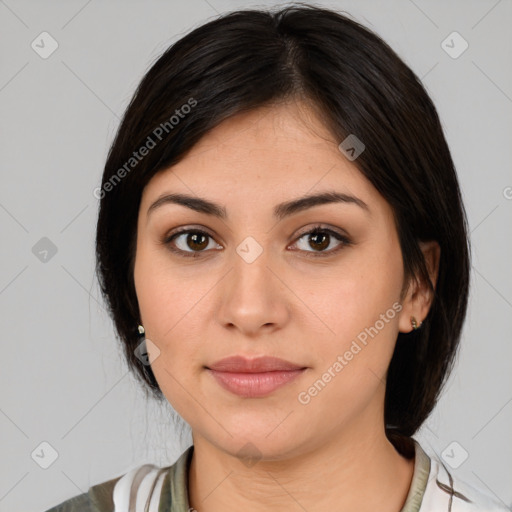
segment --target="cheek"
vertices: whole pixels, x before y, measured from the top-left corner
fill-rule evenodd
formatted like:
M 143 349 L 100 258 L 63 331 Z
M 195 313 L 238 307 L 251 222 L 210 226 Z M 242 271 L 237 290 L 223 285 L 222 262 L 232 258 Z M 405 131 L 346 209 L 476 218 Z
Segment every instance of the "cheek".
M 372 255 L 366 258 L 364 254 L 358 254 L 354 256 L 354 261 L 347 262 L 336 271 L 331 272 L 322 279 L 314 282 L 304 282 L 304 288 L 300 290 L 299 280 L 295 286 L 299 296 L 307 297 L 306 302 L 310 308 L 323 322 L 330 333 L 329 339 L 344 341 L 351 339 L 364 329 L 373 325 L 399 299 L 402 282 L 401 260 L 395 256 L 386 252 L 387 256 L 376 258 Z M 390 322 L 395 323 L 397 319 L 392 310 Z M 317 291 L 311 293 L 312 285 Z
M 138 248 L 134 272 L 135 283 L 142 321 L 146 328 L 146 336 L 156 345 L 155 352 L 159 355 L 153 360 L 149 349 L 153 373 L 166 397 L 174 402 L 174 397 L 179 396 L 182 390 L 180 384 L 190 389 L 204 362 L 201 358 L 203 347 L 208 338 L 204 320 L 207 316 L 209 295 L 218 280 L 211 274 L 199 273 L 190 266 L 188 272 L 170 264 L 164 250 L 142 246 Z
M 301 391 L 299 402 L 306 405 L 309 417 L 322 417 L 326 424 L 337 425 L 361 413 L 373 401 L 382 399 L 385 391 L 386 373 L 393 353 L 398 332 L 398 315 L 402 307 L 388 289 L 383 289 L 386 293 L 381 293 L 374 287 L 369 287 L 366 293 L 360 293 L 359 283 L 355 282 L 339 291 L 334 298 L 338 300 L 338 304 L 333 308 L 330 320 L 332 329 L 337 333 L 331 337 L 332 342 L 324 340 L 314 347 L 317 354 L 317 364 Z
M 186 278 L 186 272 L 180 271 L 178 267 L 170 265 L 169 259 L 161 247 L 151 247 L 149 242 L 141 243 L 137 250 L 134 273 L 134 278 L 137 296 L 143 322 L 150 327 L 150 333 L 158 343 L 165 344 L 172 338 L 173 332 L 180 329 L 182 324 L 188 321 L 187 314 L 197 315 L 196 311 L 202 296 L 207 292 L 209 278 L 204 279 Z
M 402 307 L 399 301 L 403 275 L 401 253 L 398 247 L 383 242 L 372 250 L 354 252 L 352 258 L 347 258 L 337 272 L 332 272 L 318 288 L 318 293 L 309 295 L 309 305 L 329 329 L 322 329 L 328 334 L 322 338 L 322 342 L 314 345 L 320 361 L 314 375 L 320 375 L 332 368 L 338 357 L 342 356 L 343 373 L 348 385 L 382 377 L 386 371 L 393 353 L 398 331 L 398 319 Z

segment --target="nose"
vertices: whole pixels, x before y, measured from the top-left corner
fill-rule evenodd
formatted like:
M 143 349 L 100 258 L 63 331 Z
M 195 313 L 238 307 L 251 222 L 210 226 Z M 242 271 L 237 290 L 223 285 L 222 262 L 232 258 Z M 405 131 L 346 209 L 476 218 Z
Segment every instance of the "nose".
M 279 277 L 278 265 L 273 265 L 265 250 L 253 261 L 246 259 L 235 252 L 232 259 L 233 263 L 231 270 L 225 278 L 223 286 L 219 287 L 220 307 L 218 313 L 218 320 L 226 328 L 237 331 L 248 337 L 254 337 L 264 333 L 268 334 L 276 330 L 282 329 L 289 320 L 290 308 L 287 302 L 290 293 Z

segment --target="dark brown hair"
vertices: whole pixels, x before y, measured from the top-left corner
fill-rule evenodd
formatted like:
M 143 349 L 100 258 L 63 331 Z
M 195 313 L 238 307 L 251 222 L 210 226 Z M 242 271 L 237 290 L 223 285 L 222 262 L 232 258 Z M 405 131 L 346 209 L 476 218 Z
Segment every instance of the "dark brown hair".
M 339 142 L 354 133 L 365 145 L 365 151 L 353 162 L 392 207 L 402 251 L 405 277 L 429 281 L 419 241 L 437 240 L 442 250 L 434 300 L 422 327 L 410 334 L 399 334 L 387 377 L 385 404 L 386 435 L 399 447 L 400 440 L 412 436 L 432 411 L 454 362 L 467 307 L 470 267 L 466 217 L 453 163 L 435 107 L 416 75 L 383 40 L 360 24 L 335 11 L 304 4 L 273 10 L 248 10 L 231 12 L 196 28 L 166 50 L 143 77 L 125 113 L 108 155 L 102 180 L 96 243 L 97 271 L 101 289 L 112 316 L 130 368 L 159 400 L 163 397 L 150 367 L 142 364 L 133 352 L 139 342 L 137 328 L 140 318 L 133 276 L 138 212 L 143 188 L 156 173 L 177 163 L 210 130 L 230 116 L 291 98 L 309 103 Z M 155 143 L 143 158 L 134 159 L 133 152 L 151 143 Z

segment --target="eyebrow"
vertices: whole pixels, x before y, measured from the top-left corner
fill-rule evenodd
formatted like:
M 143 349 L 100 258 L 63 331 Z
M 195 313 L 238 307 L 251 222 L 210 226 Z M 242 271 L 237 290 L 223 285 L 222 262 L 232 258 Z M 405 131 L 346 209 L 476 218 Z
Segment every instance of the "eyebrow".
M 370 209 L 366 203 L 360 199 L 352 195 L 331 191 L 312 195 L 304 196 L 297 199 L 281 203 L 274 208 L 273 215 L 277 220 L 281 220 L 287 217 L 315 206 L 336 203 L 352 204 L 358 206 L 370 214 Z M 166 204 L 178 204 L 200 213 L 214 216 L 220 219 L 226 220 L 228 216 L 225 207 L 209 200 L 185 194 L 171 193 L 163 195 L 150 205 L 147 212 L 148 217 L 156 209 Z

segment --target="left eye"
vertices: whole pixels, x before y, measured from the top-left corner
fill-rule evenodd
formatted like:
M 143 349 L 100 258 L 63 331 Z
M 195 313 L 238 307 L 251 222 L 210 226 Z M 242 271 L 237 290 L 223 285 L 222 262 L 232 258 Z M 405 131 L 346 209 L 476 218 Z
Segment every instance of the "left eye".
M 315 228 L 301 235 L 295 245 L 299 245 L 299 249 L 308 252 L 317 254 L 310 254 L 313 256 L 326 256 L 334 253 L 350 243 L 347 237 L 330 229 L 322 228 Z M 326 250 L 334 240 L 339 241 L 338 245 L 334 249 Z M 305 238 L 307 240 L 300 248 L 300 241 Z M 313 248 L 313 251 L 307 250 L 307 246 Z

